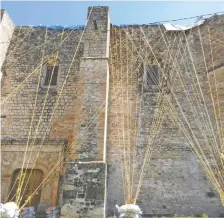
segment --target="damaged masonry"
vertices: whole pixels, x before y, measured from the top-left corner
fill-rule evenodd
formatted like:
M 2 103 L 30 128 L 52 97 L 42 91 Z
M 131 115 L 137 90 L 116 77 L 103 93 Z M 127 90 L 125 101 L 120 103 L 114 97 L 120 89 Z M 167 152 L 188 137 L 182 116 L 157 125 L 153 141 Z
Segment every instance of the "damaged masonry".
M 179 214 L 186 215 L 224 217 L 223 173 L 224 105 L 224 52 L 223 48 L 224 36 L 224 14 L 199 17 L 194 23 L 186 27 L 165 22 L 145 25 L 131 25 L 115 26 L 110 19 L 108 6 L 88 7 L 86 26 L 16 26 L 10 16 L 5 10 L 1 10 L 0 36 L 1 98 L 1 151 L 2 155 L 1 182 L 1 190 L 2 204 L 0 210 L 3 217 L 17 218 L 20 214 L 24 217 L 53 217 L 76 218 L 130 217 L 137 218 Z

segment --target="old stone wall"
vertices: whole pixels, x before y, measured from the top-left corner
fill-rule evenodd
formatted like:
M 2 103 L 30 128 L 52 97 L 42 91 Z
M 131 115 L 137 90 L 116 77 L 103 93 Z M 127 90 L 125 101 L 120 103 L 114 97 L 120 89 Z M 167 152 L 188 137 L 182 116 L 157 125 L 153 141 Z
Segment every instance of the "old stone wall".
M 42 156 L 36 166 L 48 163 L 46 167 L 42 166 L 46 176 L 61 157 L 63 149 L 69 148 L 69 153 L 63 161 L 64 165 L 63 171 L 58 164 L 56 176 L 45 188 L 41 205 L 60 204 L 62 217 L 112 217 L 117 214 L 115 204 L 122 205 L 125 199 L 123 180 L 124 160 L 124 145 L 134 161 L 130 161 L 135 171 L 132 186 L 132 195 L 136 190 L 140 175 L 139 171 L 146 153 L 150 138 L 149 132 L 153 124 L 153 118 L 158 111 L 159 87 L 150 88 L 145 85 L 144 70 L 141 63 L 146 63 L 146 67 L 151 64 L 161 64 L 165 76 L 162 80 L 161 86 L 165 87 L 166 97 L 171 100 L 178 112 L 178 107 L 170 91 L 171 87 L 185 112 L 197 137 L 200 132 L 186 97 L 183 92 L 181 77 L 192 96 L 199 87 L 192 72 L 196 71 L 205 99 L 198 104 L 194 98 L 195 107 L 199 112 L 197 118 L 203 121 L 205 114 L 204 102 L 208 107 L 208 111 L 211 116 L 215 134 L 217 133 L 211 99 L 211 93 L 214 97 L 218 114 L 220 109 L 219 118 L 223 119 L 223 51 L 221 42 L 223 41 L 223 16 L 216 16 L 208 20 L 200 27 L 184 32 L 167 32 L 160 26 L 137 26 L 121 28 L 113 26 L 110 30 L 109 7 L 90 7 L 87 14 L 88 20 L 86 28 L 82 30 L 56 30 L 33 27 L 15 27 L 2 69 L 4 73 L 1 83 L 2 92 L 1 129 L 1 137 L 4 142 L 3 175 L 4 185 L 4 196 L 7 196 L 7 184 L 10 180 L 13 170 L 21 167 L 21 154 L 27 145 L 33 146 L 35 153 L 40 146 Z M 219 196 L 204 172 L 197 157 L 191 150 L 169 111 L 164 110 L 162 127 L 156 140 L 151 159 L 147 166 L 137 203 L 143 211 L 144 217 L 176 214 L 191 215 L 199 215 L 205 213 L 211 216 L 222 217 L 224 213 Z M 48 90 L 41 85 L 44 77 L 44 65 L 51 57 L 59 67 L 56 87 L 52 87 Z M 211 78 L 212 94 L 207 84 L 208 78 Z M 56 198 L 57 192 L 51 192 L 59 186 L 59 199 Z M 188 55 L 188 42 L 192 57 Z M 213 84 L 216 75 L 218 85 Z M 207 65 L 204 64 L 203 48 Z M 62 175 L 59 185 L 59 171 Z M 15 156 L 14 162 L 8 162 Z M 218 89 L 218 97 L 214 91 Z M 209 131 L 205 128 L 204 135 Z M 208 137 L 209 144 L 212 140 Z
M 72 61 L 76 49 L 81 35 L 81 31 L 59 31 L 30 27 L 16 27 L 7 55 L 3 68 L 5 74 L 2 80 L 2 101 L 14 91 L 22 82 L 22 87 L 14 92 L 2 106 L 2 112 L 5 117 L 2 121 L 2 139 L 27 139 L 28 136 L 34 140 L 36 138 L 40 139 L 57 138 L 62 138 L 71 141 L 73 137 L 73 126 L 76 107 L 76 99 L 80 89 L 76 84 L 79 78 L 79 60 L 83 52 L 83 43 L 79 46 L 75 61 Z M 50 88 L 49 92 L 38 84 L 43 75 L 42 58 L 45 62 L 47 57 L 52 54 L 56 55 L 59 62 L 59 70 L 56 88 Z M 32 131 L 30 130 L 32 121 Z M 63 84 L 66 78 L 66 82 L 63 86 Z M 62 95 L 60 94 L 63 87 Z
M 77 85 L 79 74 L 79 59 L 83 52 L 83 41 L 78 48 L 78 44 L 81 35 L 81 31 L 71 30 L 57 31 L 44 28 L 24 27 L 16 27 L 14 31 L 10 45 L 8 49 L 3 67 L 4 74 L 1 83 L 1 140 L 10 143 L 11 141 L 18 142 L 20 146 L 11 146 L 6 143 L 6 151 L 1 154 L 6 157 L 10 152 L 12 160 L 11 166 L 12 170 L 9 171 L 7 166 L 2 163 L 2 180 L 7 183 L 4 187 L 4 196 L 7 196 L 11 189 L 14 181 L 11 181 L 14 170 L 24 167 L 30 169 L 40 169 L 44 171 L 45 185 L 42 187 L 41 200 L 37 210 L 43 213 L 48 206 L 53 206 L 58 204 L 58 190 L 61 168 L 65 159 L 63 157 L 65 152 L 68 147 L 65 146 L 66 143 L 61 144 L 60 140 L 71 142 L 74 136 L 73 126 L 74 124 L 74 111 L 77 111 L 75 100 L 78 94 L 79 87 Z M 57 81 L 57 86 L 49 89 L 41 87 L 41 82 L 44 77 L 44 63 L 49 60 L 49 57 L 54 58 L 59 66 Z M 60 147 L 60 154 L 58 157 L 57 148 L 51 146 L 51 139 Z M 75 61 L 72 62 L 74 55 L 76 56 Z M 56 173 L 51 173 L 53 168 Z M 25 157 L 25 166 L 23 163 Z M 47 168 L 45 165 L 47 161 Z
M 62 217 L 104 217 L 105 211 L 105 197 L 107 173 L 106 156 L 106 146 L 105 136 L 107 132 L 106 121 L 107 123 L 107 100 L 109 74 L 108 62 L 109 34 L 110 28 L 108 7 L 89 7 L 88 12 L 89 21 L 86 27 L 84 47 L 84 53 L 80 63 L 80 75 L 79 86 L 81 91 L 77 99 L 78 104 L 80 109 L 75 118 L 74 133 L 74 141 L 69 163 L 65 165 L 65 171 L 62 179 L 60 200 Z
M 66 165 L 65 175 L 63 179 L 63 192 L 61 196 L 62 197 L 61 202 L 64 202 L 60 205 L 61 207 L 61 211 L 62 217 L 84 217 L 95 218 L 104 217 L 104 206 L 105 184 L 105 163 L 73 163 L 71 162 Z
M 126 169 L 121 165 L 122 161 L 122 146 L 129 141 L 122 134 L 122 129 L 118 132 L 119 125 L 123 125 L 122 117 L 126 117 L 129 112 L 127 108 L 122 108 L 119 101 L 123 98 L 126 101 L 120 87 L 125 86 L 128 82 L 121 77 L 117 80 L 117 75 L 127 75 L 126 68 L 130 59 L 127 54 L 127 50 L 135 56 L 130 64 L 134 69 L 128 71 L 132 76 L 142 72 L 137 67 L 139 62 L 149 62 L 156 56 L 163 69 L 166 64 L 169 66 L 169 76 L 170 84 L 187 117 L 196 136 L 198 137 L 201 144 L 206 143 L 199 135 L 199 126 L 198 128 L 195 116 L 203 121 L 205 114 L 204 102 L 201 100 L 200 104 L 196 105 L 196 100 L 192 101 L 197 109 L 196 116 L 193 113 L 187 98 L 184 94 L 183 89 L 179 75 L 181 75 L 193 98 L 194 89 L 199 89 L 196 77 L 192 77 L 194 70 L 196 71 L 204 96 L 204 100 L 211 118 L 215 134 L 217 134 L 211 97 L 207 80 L 213 66 L 219 68 L 223 62 L 223 50 L 216 39 L 223 39 L 223 16 L 214 16 L 198 29 L 197 27 L 184 33 L 172 32 L 165 32 L 162 27 L 142 26 L 142 30 L 139 26 L 122 28 L 114 27 L 111 34 L 110 73 L 111 73 L 110 92 L 109 120 L 108 139 L 108 183 L 107 214 L 109 218 L 116 214 L 115 204 L 121 205 L 124 204 L 124 198 L 123 171 Z M 220 201 L 219 194 L 210 181 L 201 166 L 197 156 L 192 152 L 188 143 L 175 122 L 172 121 L 172 116 L 166 111 L 163 124 L 155 143 L 151 159 L 148 163 L 140 194 L 137 203 L 143 210 L 144 217 L 178 214 L 189 215 L 193 214 L 198 215 L 205 213 L 210 216 L 219 217 L 223 217 L 223 208 Z M 140 100 L 142 105 L 139 108 L 140 116 L 139 133 L 138 138 L 134 140 L 136 144 L 137 153 L 135 162 L 136 170 L 134 181 L 133 194 L 136 190 L 140 174 L 139 171 L 142 164 L 149 138 L 149 133 L 153 118 L 157 110 L 158 94 L 158 90 L 154 89 L 145 89 L 141 91 L 138 87 L 142 85 L 144 79 L 140 78 L 130 96 L 136 96 L 128 99 L 133 103 Z M 221 89 L 222 85 L 221 72 L 217 72 L 218 84 L 219 98 L 222 99 Z M 125 130 L 134 132 L 135 126 L 125 126 Z M 131 39 L 131 46 L 125 44 L 126 38 Z M 188 52 L 187 42 L 190 49 L 193 61 L 193 64 Z M 115 92 L 118 89 L 121 90 L 114 100 Z M 202 46 L 205 54 L 206 66 L 203 58 Z M 204 153 L 208 152 L 208 147 L 204 146 Z M 170 94 L 168 94 L 171 98 L 174 105 L 178 108 Z M 195 99 L 201 99 L 198 94 Z M 220 104 L 222 108 L 222 100 L 219 100 Z M 154 55 L 149 47 L 153 48 Z M 212 55 L 210 44 L 212 42 Z M 210 39 L 207 31 L 210 31 Z M 209 144 L 212 138 L 208 138 Z M 223 118 L 220 115 L 221 123 Z M 202 40 L 199 39 L 201 34 Z M 123 61 L 123 69 L 121 66 Z M 192 78 L 188 78 L 190 74 Z M 135 116 L 134 112 L 131 116 Z
M 72 207 L 74 215 L 77 210 L 80 214 L 85 214 L 91 217 L 91 214 L 104 214 L 104 187 L 106 177 L 105 152 L 105 144 L 104 137 L 105 133 L 106 99 L 108 82 L 107 78 L 109 74 L 108 69 L 109 26 L 108 7 L 89 7 L 88 21 L 86 28 L 81 30 L 55 30 L 43 28 L 27 27 L 16 27 L 3 67 L 5 74 L 2 81 L 2 139 L 6 141 L 14 140 L 19 141 L 23 140 L 24 150 L 28 144 L 33 148 L 37 143 L 40 148 L 40 152 L 42 155 L 42 150 L 49 146 L 47 141 L 61 139 L 66 140 L 68 143 L 64 150 L 67 155 L 67 149 L 69 149 L 69 154 L 62 158 L 65 153 L 58 160 L 48 159 L 50 167 L 52 164 L 57 165 L 59 161 L 86 161 L 87 168 L 79 166 L 80 170 L 79 180 L 83 180 L 83 184 L 88 183 L 87 190 L 84 190 L 87 196 L 81 197 L 84 202 L 86 199 L 86 205 L 81 202 L 78 209 L 75 201 L 68 201 L 68 191 L 66 188 L 71 181 L 67 180 L 68 172 L 66 163 L 62 175 L 62 179 L 59 190 L 61 194 L 60 204 L 63 208 Z M 41 85 L 44 77 L 44 63 L 48 63 L 50 60 L 55 62 L 59 67 L 57 81 L 57 85 L 48 89 Z M 95 190 L 94 181 L 92 183 L 94 191 L 90 189 L 91 183 L 90 179 L 85 177 L 86 173 L 88 174 L 88 169 L 92 169 L 93 173 L 100 168 L 100 174 L 105 175 L 96 180 L 99 187 Z M 89 200 L 94 201 L 91 210 L 86 210 Z M 95 165 L 87 161 L 99 161 L 99 167 Z M 53 205 L 59 203 L 54 195 Z M 61 214 L 67 218 L 65 210 L 63 209 Z M 48 175 L 51 168 L 44 174 Z M 97 197 L 92 194 L 96 191 Z M 72 187 L 76 188 L 76 182 Z M 71 189 L 70 195 L 74 194 Z M 57 177 L 57 186 L 59 181 Z M 82 190 L 80 188 L 79 195 Z
M 45 181 L 43 185 L 37 190 L 32 190 L 42 194 L 40 194 L 40 202 L 36 211 L 44 213 L 48 207 L 53 205 L 57 205 L 58 191 L 59 180 L 60 174 L 63 168 L 62 162 L 56 166 L 55 163 L 63 156 L 66 143 L 62 140 L 51 140 L 46 142 L 41 146 L 40 141 L 33 145 L 31 149 L 29 148 L 27 153 L 26 141 L 12 140 L 8 141 L 1 141 L 1 182 L 2 186 L 1 191 L 1 198 L 4 202 L 10 200 L 12 186 L 13 187 L 17 181 L 13 181 L 12 176 L 16 169 L 20 169 L 24 166 L 24 169 L 37 169 L 42 171 Z M 27 187 L 28 181 L 24 181 L 24 185 L 22 185 Z

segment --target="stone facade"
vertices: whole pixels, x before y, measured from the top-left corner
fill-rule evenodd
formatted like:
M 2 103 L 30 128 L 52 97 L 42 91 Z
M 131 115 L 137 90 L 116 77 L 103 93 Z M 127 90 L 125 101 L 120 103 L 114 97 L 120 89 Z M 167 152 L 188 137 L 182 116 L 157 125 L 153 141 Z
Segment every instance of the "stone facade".
M 204 25 L 200 26 L 204 51 L 207 65 L 207 70 L 205 65 L 197 27 L 190 31 L 185 33 L 166 31 L 159 26 L 142 26 L 116 27 L 112 28 L 110 62 L 110 68 L 111 78 L 110 85 L 110 97 L 111 103 L 109 107 L 108 148 L 107 158 L 108 168 L 108 195 L 107 214 L 112 217 L 116 214 L 116 210 L 113 205 L 116 204 L 121 205 L 124 201 L 124 197 L 119 193 L 123 193 L 122 174 L 122 168 L 120 167 L 122 148 L 119 146 L 123 143 L 128 144 L 128 140 L 122 136 L 122 131 L 119 132 L 118 126 L 125 126 L 126 131 L 133 133 L 134 128 L 123 123 L 122 117 L 127 116 L 133 116 L 136 111 L 129 115 L 127 109 L 136 104 L 136 99 L 140 99 L 141 103 L 140 109 L 140 118 L 134 118 L 140 120 L 136 152 L 137 156 L 135 162 L 136 170 L 134 191 L 138 181 L 140 168 L 144 158 L 150 130 L 155 113 L 157 109 L 158 94 L 158 90 L 145 88 L 142 92 L 138 87 L 144 82 L 136 75 L 140 71 L 138 64 L 143 57 L 145 61 L 151 62 L 156 56 L 163 67 L 167 64 L 170 66 L 170 83 L 173 87 L 173 92 L 184 109 L 195 134 L 200 138 L 196 123 L 196 119 L 185 95 L 179 79 L 174 80 L 175 76 L 181 75 L 186 85 L 190 87 L 193 79 L 196 83 L 196 77 L 189 78 L 186 72 L 194 72 L 193 66 L 190 56 L 184 57 L 182 62 L 182 56 L 186 53 L 188 43 L 194 62 L 194 66 L 197 73 L 209 112 L 214 121 L 214 113 L 212 112 L 211 93 L 208 84 L 207 73 L 212 83 L 212 94 L 215 95 L 213 65 L 214 65 L 218 88 L 217 87 L 218 98 L 213 96 L 215 100 L 215 105 L 219 102 L 221 113 L 222 114 L 219 118 L 223 124 L 223 67 L 223 57 L 224 53 L 220 46 L 213 40 L 213 56 L 211 56 L 210 47 L 210 42 L 208 38 L 208 25 L 210 29 L 211 38 L 223 39 L 223 28 L 224 16 L 210 18 Z M 198 159 L 190 148 L 189 144 L 183 136 L 179 127 L 173 122 L 170 113 L 166 111 L 162 128 L 155 142 L 156 147 L 154 148 L 150 162 L 147 165 L 145 176 L 137 203 L 143 211 L 145 217 L 178 214 L 192 215 L 191 214 L 199 215 L 205 213 L 210 216 L 219 217 L 223 217 L 224 210 L 221 204 L 219 194 L 208 179 L 200 164 Z M 121 87 L 128 86 L 124 89 L 128 90 L 134 84 L 136 84 L 130 93 L 130 101 L 129 105 L 122 104 L 123 93 L 116 94 L 116 90 L 122 90 Z M 196 114 L 202 121 L 205 111 L 202 100 L 200 104 L 197 108 L 202 113 L 196 112 Z M 130 74 L 126 74 L 128 63 L 132 63 L 133 69 Z M 152 54 L 149 44 L 154 48 L 155 56 Z M 189 87 L 189 91 L 193 98 L 194 92 Z M 132 79 L 128 85 L 126 76 Z M 204 152 L 208 153 L 208 147 L 204 146 Z M 127 53 L 135 54 L 134 58 Z M 207 142 L 201 140 L 200 142 L 205 144 Z M 141 55 L 141 59 L 138 55 L 138 51 Z M 215 128 L 215 135 L 218 130 Z M 168 96 L 171 96 L 168 91 Z M 137 123 L 133 121 L 132 124 Z
M 71 162 L 66 165 L 66 170 L 65 172 L 66 176 L 63 180 L 63 192 L 61 195 L 62 200 L 61 211 L 61 217 L 89 217 L 93 218 L 104 217 L 104 203 L 105 181 L 105 163 L 75 163 Z
M 2 155 L 8 155 L 9 150 L 15 157 L 28 148 L 28 155 L 35 161 L 35 155 L 43 155 L 45 148 L 51 152 L 54 158 L 46 158 L 49 163 L 49 168 L 44 169 L 35 165 L 34 169 L 40 169 L 44 171 L 44 176 L 48 177 L 52 169 L 52 164 L 60 168 L 61 164 L 65 166 L 64 174 L 60 174 L 62 178 L 59 191 L 61 194 L 60 203 L 57 199 L 57 194 L 60 170 L 57 177 L 49 177 L 55 184 L 54 196 L 49 194 L 45 201 L 45 207 L 41 207 L 44 202 L 40 201 L 40 213 L 48 206 L 53 206 L 60 204 L 63 208 L 77 206 L 75 201 L 69 201 L 67 186 L 72 184 L 68 177 L 66 161 L 80 161 L 74 164 L 74 168 L 81 162 L 80 166 L 82 171 L 82 163 L 85 162 L 87 173 L 92 169 L 94 178 L 96 177 L 94 172 L 100 170 L 100 178 L 96 182 L 102 189 L 97 188 L 97 202 L 90 196 L 93 192 L 95 181 L 91 190 L 89 178 L 80 174 L 80 180 L 87 179 L 86 190 L 79 190 L 77 198 L 81 198 L 79 192 L 84 191 L 87 199 L 84 205 L 85 197 L 83 197 L 79 207 L 79 216 L 85 216 L 87 205 L 93 201 L 91 209 L 93 214 L 104 214 L 104 189 L 106 168 L 105 163 L 105 126 L 107 89 L 109 72 L 108 70 L 109 28 L 108 7 L 89 9 L 89 19 L 84 36 L 82 30 L 56 30 L 28 27 L 16 27 L 14 31 L 3 68 L 5 73 L 2 79 L 2 141 L 7 145 L 15 141 L 21 142 L 20 146 L 12 148 L 8 145 L 7 152 L 3 151 Z M 57 87 L 50 87 L 49 90 L 41 85 L 44 75 L 45 64 L 53 60 L 59 65 Z M 7 168 L 2 171 L 3 181 L 10 181 L 13 171 L 23 167 L 15 161 L 8 175 Z M 64 150 L 63 154 L 58 159 L 55 147 L 50 146 L 52 140 L 55 144 L 60 139 L 64 139 L 64 146 L 60 144 Z M 4 189 L 4 197 L 12 185 L 13 181 Z M 20 85 L 21 89 L 15 92 L 8 98 L 9 94 Z M 47 194 L 43 188 L 41 196 Z M 95 121 L 91 118 L 97 113 Z M 28 169 L 33 168 L 28 163 Z M 62 216 L 64 216 L 64 209 L 62 209 Z M 73 166 L 70 162 L 69 169 Z M 92 214 L 88 211 L 88 217 Z
M 49 141 L 41 147 L 40 144 L 35 144 L 32 148 L 32 150 L 28 149 L 27 158 L 24 168 L 31 169 L 38 169 L 42 171 L 44 176 L 47 180 L 43 186 L 40 191 L 42 192 L 40 202 L 37 211 L 42 212 L 46 210 L 49 206 L 57 204 L 58 188 L 60 173 L 62 169 L 62 164 L 58 165 L 58 167 L 52 171 L 54 167 L 57 160 L 61 158 L 64 152 L 65 142 L 59 140 L 57 141 Z M 3 200 L 8 199 L 8 195 L 11 189 L 11 184 L 15 181 L 12 181 L 12 176 L 15 170 L 22 168 L 24 161 L 24 154 L 26 151 L 26 141 L 12 141 L 2 141 L 1 145 L 2 159 L 2 183 L 1 196 Z M 49 172 L 52 172 L 50 177 L 48 177 Z
M 135 151 L 136 157 L 133 163 L 136 173 L 133 184 L 134 191 L 138 183 L 140 166 L 142 165 L 154 116 L 157 110 L 158 92 L 156 88 L 151 90 L 144 86 L 144 76 L 141 70 L 142 57 L 147 63 L 156 61 L 148 44 L 153 45 L 155 53 L 166 72 L 169 81 L 163 80 L 163 85 L 174 88 L 174 93 L 186 110 L 192 126 L 197 130 L 194 117 L 191 113 L 182 89 L 180 80 L 175 79 L 181 75 L 188 87 L 192 81 L 185 72 L 192 72 L 191 57 L 187 56 L 182 61 L 183 55 L 187 55 L 187 41 L 192 52 L 192 57 L 195 62 L 194 66 L 206 97 L 205 101 L 212 118 L 211 103 L 211 93 L 221 109 L 221 119 L 224 112 L 223 99 L 223 49 L 219 42 L 224 40 L 223 34 L 224 29 L 223 16 L 215 16 L 205 22 L 200 29 L 208 66 L 204 62 L 197 27 L 184 33 L 176 32 L 167 32 L 160 26 L 141 26 L 117 27 L 110 24 L 109 11 L 108 7 L 89 7 L 87 16 L 88 21 L 84 30 L 57 30 L 34 27 L 15 27 L 9 46 L 4 48 L 7 52 L 2 69 L 4 74 L 1 82 L 2 90 L 1 128 L 2 144 L 2 199 L 5 200 L 13 183 L 11 180 L 14 170 L 22 168 L 23 153 L 27 149 L 31 159 L 26 160 L 28 169 L 41 169 L 48 181 L 42 188 L 38 211 L 42 212 L 49 206 L 59 205 L 61 209 L 61 217 L 112 217 L 117 215 L 115 204 L 122 205 L 124 201 L 122 178 L 122 152 L 121 145 L 131 143 L 130 151 L 133 156 Z M 191 150 L 188 143 L 168 111 L 164 111 L 162 127 L 156 140 L 151 160 L 147 165 L 145 175 L 137 203 L 143 211 L 144 217 L 179 214 L 188 215 L 200 215 L 204 213 L 214 217 L 224 217 L 224 210 L 217 192 L 201 167 L 197 157 Z M 57 85 L 49 88 L 44 86 L 46 68 L 51 62 L 58 67 Z M 213 55 L 211 56 L 207 28 L 210 27 L 210 34 L 213 39 Z M 211 80 L 212 90 L 206 85 L 207 74 Z M 165 95 L 173 101 L 168 87 Z M 214 86 L 214 75 L 216 75 L 218 86 Z M 128 96 L 129 101 L 124 102 L 124 96 Z M 137 142 L 130 142 L 131 135 Z M 215 95 L 214 89 L 218 90 L 218 96 Z M 196 109 L 203 109 L 203 104 Z M 213 73 L 213 67 L 218 69 Z M 48 178 L 53 169 L 52 176 Z M 11 28 L 12 24 L 6 26 Z M 33 161 L 38 157 L 37 162 Z
M 80 65 L 80 78 L 79 82 L 80 88 L 80 93 L 78 97 L 78 104 L 80 109 L 76 115 L 75 120 L 74 131 L 76 140 L 73 144 L 72 153 L 70 157 L 73 161 L 66 165 L 66 169 L 62 184 L 62 217 L 71 217 L 70 213 L 75 217 L 103 217 L 105 210 L 105 186 L 107 169 L 105 159 L 106 149 L 105 145 L 106 123 L 107 114 L 106 107 L 108 99 L 108 93 L 107 89 L 109 76 L 108 57 L 109 42 L 108 42 L 110 26 L 107 7 L 89 8 L 88 14 L 89 20 L 87 26 L 87 30 L 85 35 L 84 52 Z M 69 191 L 67 187 L 72 188 Z

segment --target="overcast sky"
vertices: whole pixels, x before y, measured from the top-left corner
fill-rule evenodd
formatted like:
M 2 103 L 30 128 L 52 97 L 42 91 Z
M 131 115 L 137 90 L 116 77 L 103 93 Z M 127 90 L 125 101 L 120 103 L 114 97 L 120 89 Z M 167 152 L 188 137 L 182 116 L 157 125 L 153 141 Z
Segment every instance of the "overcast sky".
M 111 23 L 116 25 L 125 24 L 145 24 L 160 21 L 195 16 L 199 15 L 224 11 L 224 2 L 173 2 L 167 2 L 158 1 L 160 2 L 146 1 L 143 2 L 139 1 L 126 1 L 122 2 L 116 1 L 76 1 L 71 2 L 61 1 L 41 1 L 37 2 L 23 1 L 25 2 L 19 1 L 14 2 L 12 1 L 3 1 L 1 7 L 7 10 L 16 25 L 40 25 L 38 24 L 47 25 L 81 25 L 86 23 L 87 11 L 88 6 L 95 6 L 104 5 L 109 6 L 110 9 Z M 193 22 L 193 20 L 186 20 L 178 23 L 187 25 Z

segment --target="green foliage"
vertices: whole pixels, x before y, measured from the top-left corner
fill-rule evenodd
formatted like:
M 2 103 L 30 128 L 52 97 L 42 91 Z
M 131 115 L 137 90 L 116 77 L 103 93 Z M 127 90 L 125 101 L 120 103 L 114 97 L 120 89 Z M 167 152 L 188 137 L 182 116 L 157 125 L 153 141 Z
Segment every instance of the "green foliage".
M 208 217 L 205 213 L 204 215 L 203 213 L 202 218 L 208 218 Z

